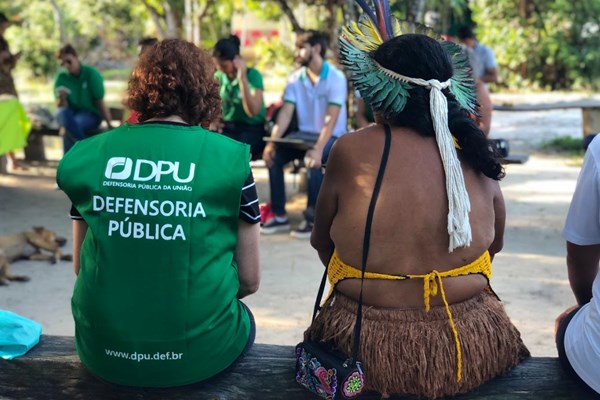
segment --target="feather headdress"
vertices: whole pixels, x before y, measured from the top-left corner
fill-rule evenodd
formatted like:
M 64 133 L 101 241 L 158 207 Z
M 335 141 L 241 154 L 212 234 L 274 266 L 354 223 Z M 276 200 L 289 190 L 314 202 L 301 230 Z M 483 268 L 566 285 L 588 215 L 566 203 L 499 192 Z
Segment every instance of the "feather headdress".
M 439 42 L 448 53 L 453 65 L 453 76 L 443 83 L 435 79 L 426 80 L 405 76 L 381 66 L 370 54 L 386 41 L 406 33 L 418 33 L 434 38 L 435 34 L 432 30 L 422 25 L 398 20 L 391 16 L 388 0 L 374 0 L 374 10 L 369 7 L 366 0 L 355 0 L 364 12 L 357 22 L 353 21 L 343 28 L 339 39 L 341 63 L 351 72 L 351 79 L 361 94 L 371 105 L 375 111 L 390 119 L 401 113 L 410 97 L 410 92 L 416 85 L 430 89 L 430 109 L 437 141 L 446 176 L 446 187 L 449 201 L 448 228 L 450 253 L 457 247 L 469 246 L 472 238 L 469 220 L 470 203 L 464 182 L 462 171 L 454 146 L 454 140 L 448 128 L 448 112 L 447 99 L 442 90 L 447 89 L 452 93 L 461 107 L 472 113 L 477 112 L 475 86 L 467 57 L 458 45 L 445 41 Z

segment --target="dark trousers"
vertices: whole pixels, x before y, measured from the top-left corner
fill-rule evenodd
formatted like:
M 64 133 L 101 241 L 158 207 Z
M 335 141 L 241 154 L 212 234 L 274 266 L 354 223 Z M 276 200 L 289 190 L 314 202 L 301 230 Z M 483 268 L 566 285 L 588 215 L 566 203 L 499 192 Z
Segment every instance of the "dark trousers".
M 296 159 L 303 160 L 306 151 L 284 146 L 285 145 L 277 145 L 272 165 L 269 170 L 271 201 L 271 206 L 272 210 L 275 215 L 282 216 L 286 214 L 285 206 L 286 202 L 284 175 L 283 167 L 287 164 Z M 308 180 L 307 189 L 307 212 L 305 212 L 306 219 L 312 222 L 311 214 L 314 209 L 320 189 L 323 178 L 323 171 L 321 167 L 318 168 L 307 168 L 307 176 Z M 332 137 L 324 148 L 322 161 L 323 165 L 327 159 L 332 146 L 337 138 Z
M 254 160 L 262 158 L 262 153 L 266 144 L 263 139 L 266 134 L 263 124 L 252 125 L 238 122 L 226 122 L 222 130 L 222 134 L 240 142 L 245 143 L 250 145 L 251 157 Z

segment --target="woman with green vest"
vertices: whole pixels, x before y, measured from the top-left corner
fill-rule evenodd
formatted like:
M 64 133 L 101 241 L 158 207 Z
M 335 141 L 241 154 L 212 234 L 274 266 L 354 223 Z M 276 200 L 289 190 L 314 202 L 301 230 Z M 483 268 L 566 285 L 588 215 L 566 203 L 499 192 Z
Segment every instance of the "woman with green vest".
M 251 146 L 252 159 L 261 158 L 265 143 L 263 139 L 265 132 L 264 128 L 266 111 L 263 98 L 264 86 L 262 76 L 259 71 L 254 68 L 248 67 L 240 55 L 240 41 L 237 36 L 232 35 L 228 38 L 219 39 L 213 50 L 213 54 L 218 70 L 215 75 L 220 85 L 220 94 L 222 102 L 223 124 L 221 132 L 226 135 Z
M 205 129 L 220 113 L 219 84 L 213 79 L 214 67 L 210 55 L 187 42 L 171 38 L 157 44 L 142 54 L 129 82 L 127 106 L 139 112 L 139 124 L 125 124 L 111 131 L 77 143 L 63 158 L 57 170 L 57 183 L 72 201 L 74 267 L 77 278 L 72 298 L 76 348 L 81 361 L 92 373 L 109 382 L 125 385 L 148 387 L 170 387 L 203 381 L 225 371 L 244 355 L 254 341 L 255 326 L 251 311 L 239 300 L 257 290 L 260 278 L 258 244 L 260 218 L 256 191 L 249 164 L 249 146 Z

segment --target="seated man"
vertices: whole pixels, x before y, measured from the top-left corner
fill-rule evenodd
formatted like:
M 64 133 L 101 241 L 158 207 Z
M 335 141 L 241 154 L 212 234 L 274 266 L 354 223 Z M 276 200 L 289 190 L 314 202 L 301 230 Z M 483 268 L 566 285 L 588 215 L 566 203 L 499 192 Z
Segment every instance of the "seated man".
M 598 171 L 600 167 L 600 139 L 595 139 L 589 145 L 570 206 L 563 231 L 563 235 L 567 242 L 567 264 L 569 281 L 578 305 L 568 309 L 556 319 L 556 341 L 559 359 L 569 375 L 591 391 L 600 394 L 600 378 L 597 367 L 600 362 L 600 279 L 599 269 L 600 253 L 600 217 L 599 196 L 600 182 L 598 178 Z
M 347 98 L 347 85 L 345 74 L 325 61 L 327 46 L 326 36 L 322 33 L 314 31 L 306 31 L 298 35 L 296 62 L 302 66 L 291 75 L 285 88 L 284 103 L 271 132 L 271 139 L 280 139 L 287 128 L 296 112 L 299 130 L 306 141 L 314 144 L 311 150 L 304 151 L 269 142 L 264 149 L 263 158 L 269 168 L 271 203 L 272 210 L 275 216 L 263 224 L 261 231 L 264 235 L 291 230 L 285 207 L 286 200 L 283 167 L 294 159 L 304 159 L 308 178 L 308 192 L 307 207 L 304 213 L 304 220 L 292 235 L 299 238 L 309 238 L 312 231 L 314 209 L 323 177 L 323 173 L 321 167 L 326 160 L 330 149 L 337 138 L 346 132 L 347 116 L 346 102 Z
M 64 150 L 65 154 L 77 141 L 84 139 L 92 131 L 98 128 L 103 119 L 107 122 L 108 129 L 112 129 L 111 118 L 109 111 L 103 99 L 105 94 L 103 80 L 98 70 L 92 67 L 80 63 L 76 50 L 68 43 L 59 50 L 58 55 L 61 65 L 65 67 L 65 71 L 60 71 L 55 80 L 54 89 L 58 104 L 58 120 L 61 127 L 65 130 L 63 138 Z

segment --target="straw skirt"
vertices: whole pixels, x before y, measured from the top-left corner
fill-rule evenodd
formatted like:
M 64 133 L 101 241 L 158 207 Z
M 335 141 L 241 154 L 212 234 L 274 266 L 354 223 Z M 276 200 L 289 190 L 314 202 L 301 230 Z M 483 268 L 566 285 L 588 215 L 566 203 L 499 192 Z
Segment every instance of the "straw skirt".
M 499 300 L 487 290 L 470 299 L 450 306 L 462 349 L 462 379 L 457 381 L 457 350 L 445 307 L 432 307 L 428 313 L 423 309 L 393 309 L 363 306 L 360 354 L 358 358 L 363 364 L 366 388 L 385 395 L 400 394 L 411 394 L 432 399 L 468 392 L 490 379 L 509 370 L 529 356 L 529 352 L 521 340 L 519 332 L 511 322 Z M 357 302 L 336 292 L 326 303 L 313 323 L 305 333 L 305 340 L 325 341 L 347 354 L 351 354 L 353 331 L 356 318 Z

